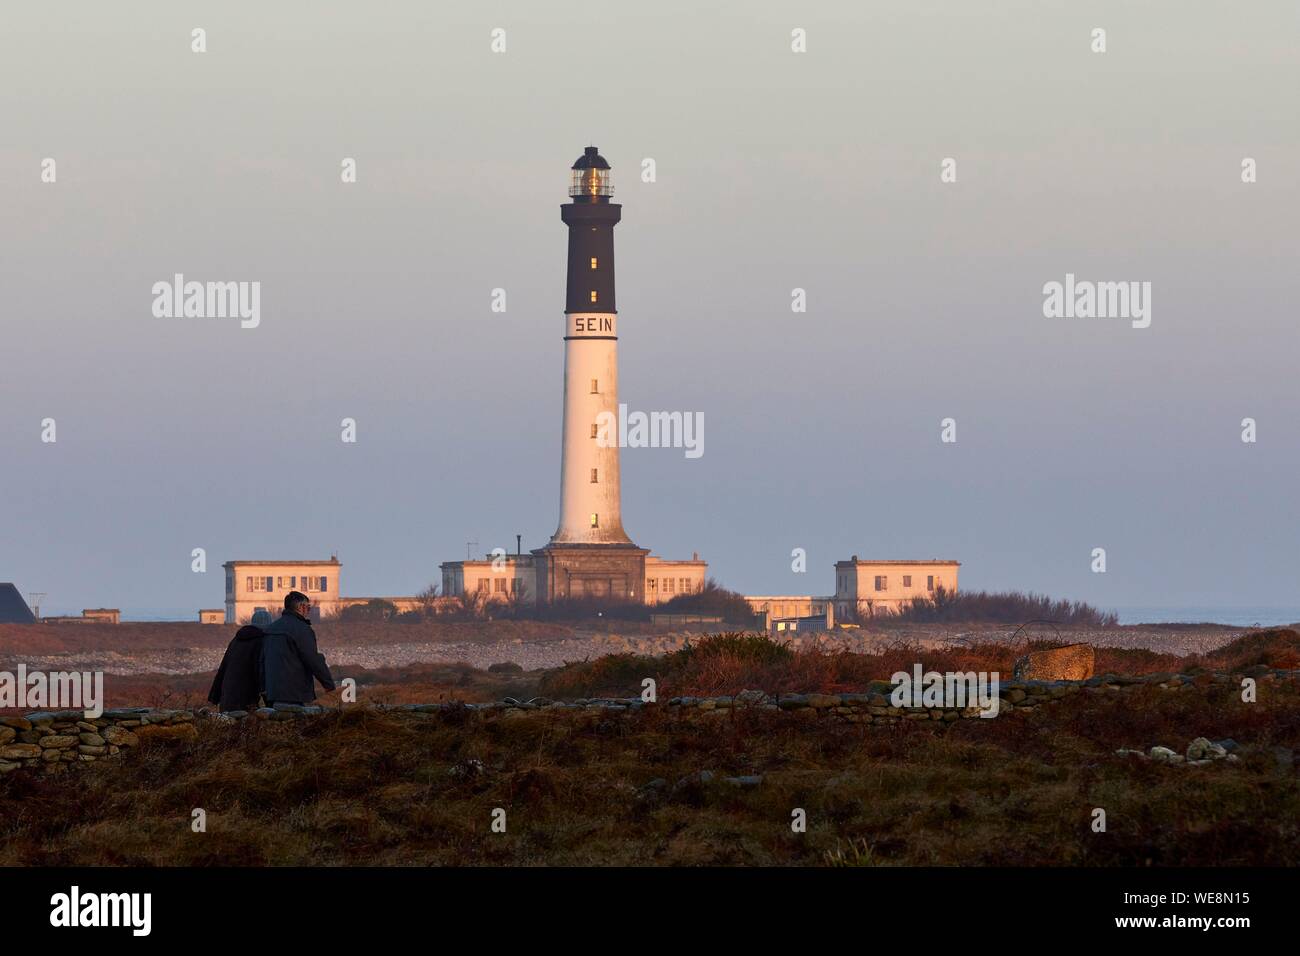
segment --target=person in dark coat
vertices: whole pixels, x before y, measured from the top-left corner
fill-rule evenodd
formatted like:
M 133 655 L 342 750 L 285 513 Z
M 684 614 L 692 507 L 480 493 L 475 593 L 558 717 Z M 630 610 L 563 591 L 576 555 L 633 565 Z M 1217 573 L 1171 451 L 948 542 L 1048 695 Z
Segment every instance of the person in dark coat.
M 240 627 L 223 656 L 207 699 L 223 712 L 252 710 L 257 707 L 262 688 L 262 649 L 264 634 L 263 628 L 255 624 Z M 269 615 L 262 614 L 263 618 L 269 622 Z
M 263 643 L 263 688 L 269 705 L 279 703 L 306 704 L 316 699 L 314 679 L 319 681 L 327 690 L 334 690 L 335 683 L 323 656 L 318 652 L 316 638 L 310 619 L 310 599 L 300 592 L 294 591 L 286 596 L 284 610 L 280 618 L 266 628 Z

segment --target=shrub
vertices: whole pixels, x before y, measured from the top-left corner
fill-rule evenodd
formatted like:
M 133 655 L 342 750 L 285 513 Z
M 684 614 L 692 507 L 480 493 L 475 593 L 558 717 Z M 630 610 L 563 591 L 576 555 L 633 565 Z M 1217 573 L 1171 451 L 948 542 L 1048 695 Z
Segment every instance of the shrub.
M 756 665 L 767 665 L 789 662 L 795 654 L 787 645 L 775 642 L 763 634 L 739 632 L 730 632 L 705 636 L 677 653 L 682 663 L 722 657 L 729 658 L 745 664 Z
M 748 627 L 753 625 L 755 616 L 748 602 L 740 593 L 721 587 L 714 579 L 709 578 L 700 591 L 679 595 L 657 606 L 655 610 L 667 613 L 687 613 L 720 615 L 725 622 Z
M 397 617 L 398 612 L 394 602 L 376 598 L 368 601 L 364 604 L 352 605 L 343 609 L 338 616 L 341 621 L 388 621 Z
M 539 682 L 539 692 L 542 696 L 562 698 L 579 698 L 597 695 L 610 695 L 629 696 L 640 693 L 644 677 L 657 677 L 664 669 L 665 659 L 631 654 L 611 654 L 593 660 L 570 663 L 558 670 L 545 674 Z
M 1077 624 L 1106 627 L 1118 625 L 1118 615 L 1114 612 L 1103 612 L 1086 603 L 1052 599 L 1044 595 L 1019 592 L 951 592 L 940 587 L 930 596 L 920 596 L 903 605 L 894 617 L 901 622 L 928 623 L 943 622 L 980 623 L 1021 623 L 1034 620 L 1048 621 L 1060 624 Z

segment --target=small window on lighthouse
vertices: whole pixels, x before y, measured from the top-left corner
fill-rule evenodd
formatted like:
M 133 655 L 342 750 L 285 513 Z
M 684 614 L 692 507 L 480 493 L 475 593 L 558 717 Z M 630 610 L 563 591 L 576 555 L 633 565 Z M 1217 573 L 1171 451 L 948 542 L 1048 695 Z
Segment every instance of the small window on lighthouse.
M 591 290 L 590 295 L 590 302 L 595 304 L 598 300 L 598 294 L 596 290 Z
M 598 261 L 597 257 L 591 257 L 590 262 L 590 268 L 595 271 L 598 267 Z
M 594 379 L 591 382 L 591 388 L 590 390 L 591 394 L 598 394 L 598 380 Z
M 590 472 L 590 479 L 591 483 L 598 483 L 598 470 L 593 468 Z
M 598 527 L 598 516 L 595 512 L 590 515 L 590 526 L 594 528 Z

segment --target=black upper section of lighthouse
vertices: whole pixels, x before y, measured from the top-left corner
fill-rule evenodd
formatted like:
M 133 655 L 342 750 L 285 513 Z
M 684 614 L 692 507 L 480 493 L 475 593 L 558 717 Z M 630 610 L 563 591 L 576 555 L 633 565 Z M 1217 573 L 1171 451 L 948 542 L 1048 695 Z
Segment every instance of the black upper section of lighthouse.
M 569 228 L 566 298 L 566 313 L 616 313 L 614 271 L 613 227 L 621 218 L 621 206 L 610 202 L 613 192 L 610 166 L 594 146 L 589 146 L 573 165 L 569 194 L 572 201 L 561 206 L 562 220 Z

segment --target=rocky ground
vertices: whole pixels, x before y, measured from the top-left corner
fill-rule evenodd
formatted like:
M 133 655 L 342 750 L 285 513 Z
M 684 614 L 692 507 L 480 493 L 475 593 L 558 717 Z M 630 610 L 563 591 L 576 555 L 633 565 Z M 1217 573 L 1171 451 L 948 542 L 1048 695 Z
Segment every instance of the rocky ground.
M 572 632 L 575 636 L 534 640 L 515 637 L 499 640 L 373 643 L 354 645 L 331 640 L 327 630 L 320 635 L 320 647 L 333 667 L 371 669 L 399 667 L 420 663 L 463 663 L 483 670 L 497 662 L 515 662 L 527 670 L 545 669 L 615 653 L 658 655 L 678 650 L 695 635 L 686 632 L 630 635 Z M 0 668 L 13 668 L 21 658 L 29 670 L 91 670 L 120 675 L 179 675 L 215 671 L 225 647 L 212 644 L 200 647 L 182 646 L 167 649 L 109 650 L 99 648 L 59 653 L 25 654 L 18 658 L 0 645 Z M 1051 639 L 1092 643 L 1099 647 L 1138 648 L 1179 655 L 1208 652 L 1229 643 L 1248 629 L 1202 625 L 1194 626 L 1138 626 L 1105 628 L 1033 626 L 1021 632 L 1020 639 Z M 867 654 L 904 643 L 930 649 L 986 643 L 1006 644 L 1017 628 L 998 625 L 947 625 L 933 624 L 840 630 L 830 634 L 790 637 L 793 648 L 816 646 Z M 402 629 L 394 627 L 394 637 L 404 637 Z

